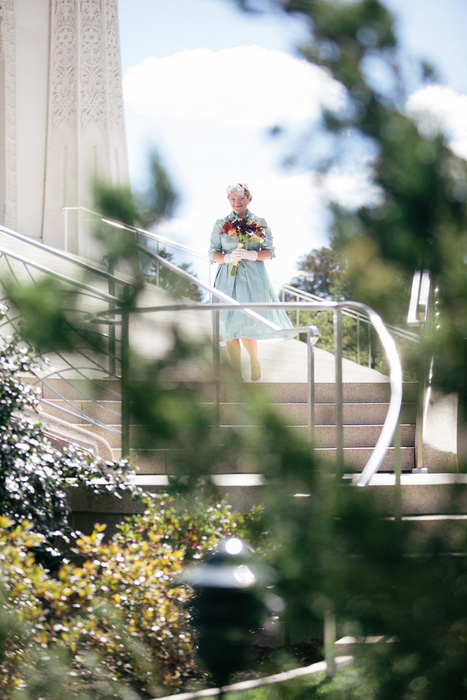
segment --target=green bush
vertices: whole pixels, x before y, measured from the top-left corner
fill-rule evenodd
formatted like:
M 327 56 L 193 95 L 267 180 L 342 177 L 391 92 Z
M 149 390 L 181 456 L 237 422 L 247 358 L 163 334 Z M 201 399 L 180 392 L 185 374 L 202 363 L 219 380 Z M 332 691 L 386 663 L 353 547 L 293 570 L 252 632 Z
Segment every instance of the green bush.
M 69 522 L 70 510 L 68 488 L 82 486 L 96 493 L 110 493 L 119 498 L 123 491 L 128 491 L 137 498 L 141 493 L 126 477 L 132 469 L 125 460 L 117 462 L 106 462 L 99 458 L 91 458 L 71 443 L 61 451 L 57 450 L 43 433 L 38 412 L 36 421 L 28 417 L 37 412 L 38 400 L 37 390 L 22 381 L 21 375 L 31 373 L 35 366 L 34 353 L 14 340 L 1 342 L 0 351 L 0 515 L 8 516 L 14 523 L 30 522 L 34 531 L 43 536 L 35 548 L 42 561 L 51 566 L 69 544 L 72 533 Z M 24 409 L 29 409 L 28 414 L 24 413 Z
M 25 523 L 12 527 L 12 522 L 4 516 L 0 518 L 0 586 L 9 602 L 3 605 L 4 614 L 16 611 L 15 621 L 28 633 L 6 637 L 0 650 L 0 687 L 7 697 L 16 688 L 25 692 L 36 673 L 38 654 L 43 650 L 54 654 L 59 668 L 66 667 L 68 697 L 87 684 L 94 688 L 94 698 L 106 697 L 96 684 L 97 677 L 155 696 L 203 677 L 195 656 L 195 645 L 189 610 L 185 605 L 192 593 L 176 579 L 188 559 L 203 559 L 222 539 L 233 534 L 242 537 L 248 534 L 250 517 L 234 514 L 225 503 L 206 502 L 200 499 L 188 505 L 167 494 L 162 494 L 148 500 L 146 512 L 123 521 L 109 542 L 104 542 L 104 526 L 98 525 L 90 535 L 78 538 L 75 552 L 82 564 L 64 563 L 54 578 L 36 561 L 30 550 L 40 544 L 41 537 L 33 533 L 31 524 Z

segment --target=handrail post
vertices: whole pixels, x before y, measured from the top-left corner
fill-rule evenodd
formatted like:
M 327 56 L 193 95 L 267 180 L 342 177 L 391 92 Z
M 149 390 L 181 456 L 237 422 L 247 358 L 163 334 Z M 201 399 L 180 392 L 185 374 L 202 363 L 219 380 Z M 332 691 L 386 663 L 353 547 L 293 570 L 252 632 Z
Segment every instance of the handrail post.
M 157 259 L 156 262 L 156 286 L 159 287 L 160 281 L 160 266 L 159 259 Z M 160 256 L 160 246 L 159 242 L 157 242 L 156 247 L 157 252 L 157 256 Z
M 116 330 L 114 322 L 108 325 L 108 331 L 109 339 L 108 343 L 109 349 L 109 376 L 116 376 Z M 115 280 L 114 276 L 115 268 L 115 262 L 112 254 L 108 254 L 108 271 L 109 275 L 108 280 L 108 294 L 115 298 Z M 114 320 L 115 316 L 112 312 L 115 308 L 115 304 L 113 302 L 109 302 L 108 309 L 109 307 L 109 318 Z
M 213 328 L 213 360 L 215 371 L 215 379 L 214 412 L 216 424 L 216 428 L 220 426 L 220 314 L 219 310 L 214 311 Z
M 342 311 L 338 309 L 333 312 L 334 316 L 334 333 L 335 355 L 335 369 L 336 391 L 336 476 L 340 479 L 343 475 L 344 463 L 344 446 L 343 423 L 343 378 L 342 355 Z
M 360 316 L 357 316 L 357 364 L 360 365 L 361 363 L 361 353 L 360 332 Z
M 313 348 L 311 342 L 311 327 L 307 331 L 307 391 L 308 413 L 308 422 L 311 445 L 313 448 L 314 440 L 314 429 L 315 425 L 314 412 L 314 357 Z
M 121 448 L 122 458 L 128 458 L 130 454 L 130 400 L 129 396 L 130 362 L 129 320 L 129 308 L 128 289 L 125 287 L 122 311 L 121 336 Z
M 314 448 L 315 434 L 315 369 L 314 362 L 315 358 L 314 351 L 314 346 L 317 340 L 318 334 L 316 326 L 310 326 L 307 330 L 307 377 L 308 381 L 307 390 L 308 414 L 308 421 L 310 440 L 312 448 Z
M 400 421 L 399 419 L 394 436 L 394 467 L 395 479 L 394 502 L 394 517 L 396 521 L 401 521 L 402 517 L 402 497 L 401 474 L 402 470 L 401 449 L 401 428 Z

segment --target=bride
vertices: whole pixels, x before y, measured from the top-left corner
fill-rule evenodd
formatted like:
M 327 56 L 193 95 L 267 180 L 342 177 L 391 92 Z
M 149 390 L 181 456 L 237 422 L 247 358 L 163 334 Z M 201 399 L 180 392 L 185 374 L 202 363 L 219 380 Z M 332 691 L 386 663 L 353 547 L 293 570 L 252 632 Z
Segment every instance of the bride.
M 248 208 L 252 198 L 249 188 L 244 184 L 238 183 L 227 187 L 227 195 L 232 211 L 225 217 L 215 222 L 211 236 L 209 253 L 211 261 L 219 264 L 214 284 L 216 288 L 241 303 L 256 302 L 279 302 L 263 263 L 275 257 L 272 234 L 265 219 L 257 217 Z M 231 365 L 241 375 L 241 343 L 249 355 L 251 374 L 251 381 L 261 381 L 261 369 L 259 361 L 257 339 L 276 338 L 277 334 L 240 311 L 229 311 L 220 313 L 220 340 L 225 342 Z M 257 312 L 283 329 L 293 327 L 284 309 L 264 309 Z M 284 334 L 288 339 L 291 334 Z

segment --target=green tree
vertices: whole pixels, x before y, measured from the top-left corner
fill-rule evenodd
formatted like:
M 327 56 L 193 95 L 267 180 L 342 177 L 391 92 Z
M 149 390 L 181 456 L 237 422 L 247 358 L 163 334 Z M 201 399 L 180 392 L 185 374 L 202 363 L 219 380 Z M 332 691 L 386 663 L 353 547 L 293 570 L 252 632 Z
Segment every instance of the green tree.
M 266 485 L 262 495 L 266 528 L 273 546 L 269 550 L 269 561 L 279 570 L 279 585 L 288 604 L 287 621 L 293 631 L 307 632 L 314 621 L 333 608 L 343 630 L 359 636 L 381 634 L 395 641 L 357 652 L 356 674 L 346 687 L 324 682 L 314 691 L 316 697 L 379 700 L 433 700 L 446 696 L 463 700 L 467 683 L 466 561 L 467 545 L 463 523 L 452 522 L 453 540 L 445 538 L 440 530 L 420 541 L 409 523 L 385 518 L 371 494 L 351 488 L 333 479 L 333 463 L 321 463 L 267 404 L 243 402 L 240 410 L 245 423 L 255 429 L 220 439 L 212 424 L 212 415 L 194 395 L 194 390 L 161 364 L 140 364 L 137 378 L 130 381 L 130 391 L 147 436 L 156 435 L 164 446 L 174 446 L 175 465 L 190 494 L 215 469 L 233 470 L 248 467 L 251 471 L 264 474 Z M 397 45 L 391 16 L 377 0 L 346 1 L 278 0 L 277 7 L 303 15 L 312 30 L 309 45 L 303 48 L 304 55 L 328 69 L 347 89 L 347 107 L 341 114 L 326 114 L 325 123 L 336 149 L 328 158 L 335 163 L 344 151 L 341 139 L 351 133 L 365 141 L 374 154 L 374 178 L 383 193 L 379 202 L 351 213 L 335 207 L 334 233 L 347 262 L 348 278 L 359 298 L 391 317 L 401 303 L 394 291 L 398 276 L 423 266 L 439 277 L 444 334 L 436 340 L 446 366 L 437 372 L 437 382 L 448 391 L 455 385 L 462 393 L 466 385 L 465 354 L 466 287 L 464 263 L 458 249 L 465 250 L 466 225 L 465 166 L 451 154 L 442 137 L 425 140 L 403 110 L 397 67 Z M 383 86 L 373 84 L 370 66 L 376 63 L 388 73 Z M 192 361 L 185 346 L 178 357 L 180 363 Z M 181 390 L 178 403 L 174 399 L 174 387 Z M 259 5 L 242 0 L 241 5 Z
M 158 286 L 163 289 L 168 291 L 176 297 L 184 297 L 200 303 L 203 299 L 203 295 L 201 290 L 197 284 L 192 282 L 161 264 L 158 269 L 157 264 L 153 263 L 150 274 L 146 274 L 147 281 Z M 165 249 L 163 249 L 157 254 L 164 259 L 170 262 L 174 262 L 174 255 Z M 191 263 L 180 263 L 180 269 L 196 277 L 192 268 Z
M 427 137 L 406 112 L 404 74 L 399 61 L 394 18 L 378 0 L 342 1 L 277 0 L 273 5 L 303 18 L 310 29 L 310 40 L 301 46 L 303 56 L 326 70 L 345 86 L 346 106 L 339 113 L 325 113 L 322 120 L 330 148 L 320 169 L 345 165 L 349 137 L 359 142 L 372 157 L 373 182 L 381 194 L 376 201 L 352 212 L 336 204 L 333 208 L 333 244 L 346 261 L 346 281 L 354 297 L 378 310 L 386 321 L 396 322 L 406 301 L 400 294 L 400 280 L 410 280 L 415 270 L 428 270 L 439 291 L 436 328 L 416 350 L 417 358 L 434 353 L 433 384 L 446 393 L 458 392 L 463 425 L 467 418 L 467 281 L 464 252 L 467 248 L 467 163 L 453 154 L 442 132 Z M 445 695 L 461 700 L 467 687 L 466 660 L 465 570 L 466 537 L 462 528 L 455 528 L 454 542 L 448 543 L 439 531 L 421 541 L 406 522 L 384 521 L 370 493 L 334 488 L 311 475 L 307 486 L 311 497 L 292 508 L 286 503 L 276 511 L 278 527 L 273 533 L 283 544 L 275 550 L 295 622 L 306 619 L 314 612 L 334 608 L 345 629 L 356 635 L 382 634 L 394 642 L 356 651 L 358 672 L 343 691 L 332 684 L 328 688 L 329 698 L 367 698 L 373 700 L 431 700 Z M 287 474 L 280 471 L 274 488 L 287 494 Z M 429 81 L 432 71 L 420 65 L 417 78 Z M 240 6 L 257 10 L 261 5 L 253 0 L 239 0 Z M 449 496 L 444 508 L 454 507 Z M 419 377 L 425 368 L 420 360 Z
M 308 293 L 315 295 L 324 299 L 337 299 L 335 292 L 336 279 L 339 268 L 338 257 L 333 249 L 326 247 L 313 250 L 298 260 L 298 275 L 292 279 L 291 284 Z

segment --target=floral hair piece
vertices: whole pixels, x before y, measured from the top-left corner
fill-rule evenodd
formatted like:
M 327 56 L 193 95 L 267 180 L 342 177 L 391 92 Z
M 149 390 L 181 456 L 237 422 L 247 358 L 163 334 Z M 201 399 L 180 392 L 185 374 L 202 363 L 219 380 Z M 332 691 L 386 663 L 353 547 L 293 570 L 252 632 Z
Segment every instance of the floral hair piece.
M 244 195 L 251 201 L 252 197 L 251 193 L 247 185 L 241 183 L 237 183 L 234 185 L 229 185 L 226 190 L 228 198 L 234 192 L 239 194 Z

